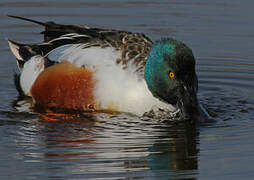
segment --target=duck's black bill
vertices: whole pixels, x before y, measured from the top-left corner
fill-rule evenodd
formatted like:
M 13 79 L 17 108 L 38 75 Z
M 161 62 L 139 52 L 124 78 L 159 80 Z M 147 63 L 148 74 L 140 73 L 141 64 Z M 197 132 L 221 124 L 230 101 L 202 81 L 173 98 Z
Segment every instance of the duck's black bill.
M 198 117 L 200 113 L 199 109 L 199 105 L 195 89 L 191 86 L 183 86 L 180 97 L 181 97 L 178 102 L 177 105 L 179 109 L 180 107 L 182 118 L 185 120 L 193 120 L 197 117 Z

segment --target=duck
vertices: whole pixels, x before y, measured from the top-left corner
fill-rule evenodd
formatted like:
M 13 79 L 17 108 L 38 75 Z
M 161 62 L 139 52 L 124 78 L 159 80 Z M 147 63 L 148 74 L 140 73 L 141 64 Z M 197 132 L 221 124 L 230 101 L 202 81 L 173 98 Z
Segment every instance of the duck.
M 40 33 L 44 36 L 43 42 L 29 44 L 23 43 L 19 43 L 13 40 L 7 39 L 11 51 L 16 58 L 19 73 L 14 74 L 14 80 L 16 88 L 20 95 L 31 97 L 35 106 L 41 106 L 51 108 L 56 108 L 70 110 L 93 111 L 108 110 L 131 113 L 141 115 L 156 107 L 174 112 L 179 111 L 183 120 L 190 120 L 200 114 L 200 105 L 197 97 L 198 87 L 198 80 L 195 68 L 195 59 L 192 51 L 187 45 L 180 41 L 173 38 L 163 38 L 155 42 L 142 33 L 135 33 L 121 30 L 94 28 L 84 25 L 76 25 L 58 24 L 54 22 L 43 22 L 19 16 L 12 15 L 8 15 L 9 17 L 28 21 L 42 26 L 46 29 Z

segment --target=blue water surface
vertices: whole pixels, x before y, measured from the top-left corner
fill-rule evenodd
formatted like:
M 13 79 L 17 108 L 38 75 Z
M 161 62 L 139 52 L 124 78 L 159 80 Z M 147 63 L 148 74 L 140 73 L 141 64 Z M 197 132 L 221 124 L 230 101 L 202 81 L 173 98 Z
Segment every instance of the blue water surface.
M 121 180 L 140 179 L 150 180 L 185 179 L 229 179 L 233 180 L 246 179 L 253 179 L 254 173 L 254 92 L 254 32 L 253 15 L 254 1 L 250 0 L 237 1 L 233 0 L 181 0 L 175 1 L 129 0 L 118 1 L 114 0 L 74 1 L 64 0 L 60 1 L 52 0 L 1 0 L 0 5 L 0 112 L 0 179 L 57 179 Z M 192 124 L 166 122 L 150 118 L 140 118 L 136 116 L 127 114 L 107 114 L 103 113 L 85 114 L 54 114 L 50 112 L 25 111 L 26 102 L 19 100 L 13 81 L 13 73 L 17 71 L 15 59 L 8 47 L 7 38 L 14 39 L 20 42 L 33 43 L 42 41 L 43 37 L 39 33 L 44 29 L 37 25 L 15 19 L 7 18 L 7 14 L 19 15 L 43 21 L 52 21 L 68 24 L 83 24 L 103 28 L 117 29 L 144 33 L 153 40 L 163 37 L 173 37 L 182 41 L 192 48 L 196 58 L 199 83 L 199 99 L 212 116 L 215 121 L 196 126 Z

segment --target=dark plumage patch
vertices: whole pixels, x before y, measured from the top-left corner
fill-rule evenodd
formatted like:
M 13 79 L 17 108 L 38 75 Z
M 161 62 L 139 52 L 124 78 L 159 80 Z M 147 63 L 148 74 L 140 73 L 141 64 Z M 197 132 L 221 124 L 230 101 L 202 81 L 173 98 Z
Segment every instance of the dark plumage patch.
M 173 40 L 175 39 L 170 39 L 170 41 L 174 43 L 174 49 L 175 55 L 171 57 L 167 57 L 167 55 L 163 58 L 168 59 L 168 61 L 170 66 L 173 69 L 177 79 L 181 81 L 187 82 L 188 81 L 192 81 L 195 75 L 195 59 L 194 57 L 191 49 L 183 43 L 179 41 Z
M 44 57 L 44 69 L 45 69 L 53 65 L 57 64 L 57 62 L 49 60 L 47 57 Z
M 17 90 L 20 96 L 24 96 L 24 93 L 21 87 L 20 82 L 20 74 L 19 74 L 15 72 L 14 73 L 14 83 Z
M 22 69 L 25 63 L 25 61 L 16 59 L 18 66 L 19 69 Z
M 25 61 L 29 60 L 32 56 L 34 56 L 38 54 L 40 54 L 40 50 L 37 48 L 33 48 L 33 46 L 23 45 L 21 46 L 20 46 L 19 50 L 19 54 L 22 58 L 24 61 Z

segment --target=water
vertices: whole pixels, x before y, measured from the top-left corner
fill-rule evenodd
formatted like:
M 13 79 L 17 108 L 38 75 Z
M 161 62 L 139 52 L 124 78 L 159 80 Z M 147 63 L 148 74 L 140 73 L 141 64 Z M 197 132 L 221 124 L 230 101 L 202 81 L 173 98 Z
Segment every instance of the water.
M 1 55 L 0 80 L 0 179 L 91 179 L 95 180 L 118 179 L 218 179 L 253 179 L 254 171 L 253 165 L 254 161 L 254 97 L 253 93 L 254 83 L 254 41 L 253 8 L 254 2 L 250 0 L 237 1 L 233 0 L 227 0 L 203 1 L 199 0 L 159 1 L 70 1 L 64 0 L 60 1 L 0 0 L 0 51 Z M 210 123 L 203 123 L 198 126 L 190 124 L 163 122 L 153 119 L 146 119 L 127 114 L 69 114 L 65 115 L 40 112 L 19 112 L 14 106 L 18 98 L 13 82 L 13 72 L 17 70 L 14 57 L 9 50 L 7 43 L 4 38 L 16 39 L 20 42 L 38 42 L 42 40 L 42 36 L 37 33 L 43 30 L 39 26 L 18 20 L 7 18 L 6 14 L 22 15 L 44 21 L 55 21 L 60 23 L 79 24 L 86 24 L 92 26 L 119 29 L 145 33 L 154 40 L 169 36 L 183 41 L 192 48 L 197 59 L 197 68 L 199 80 L 199 99 L 212 115 L 215 121 Z

